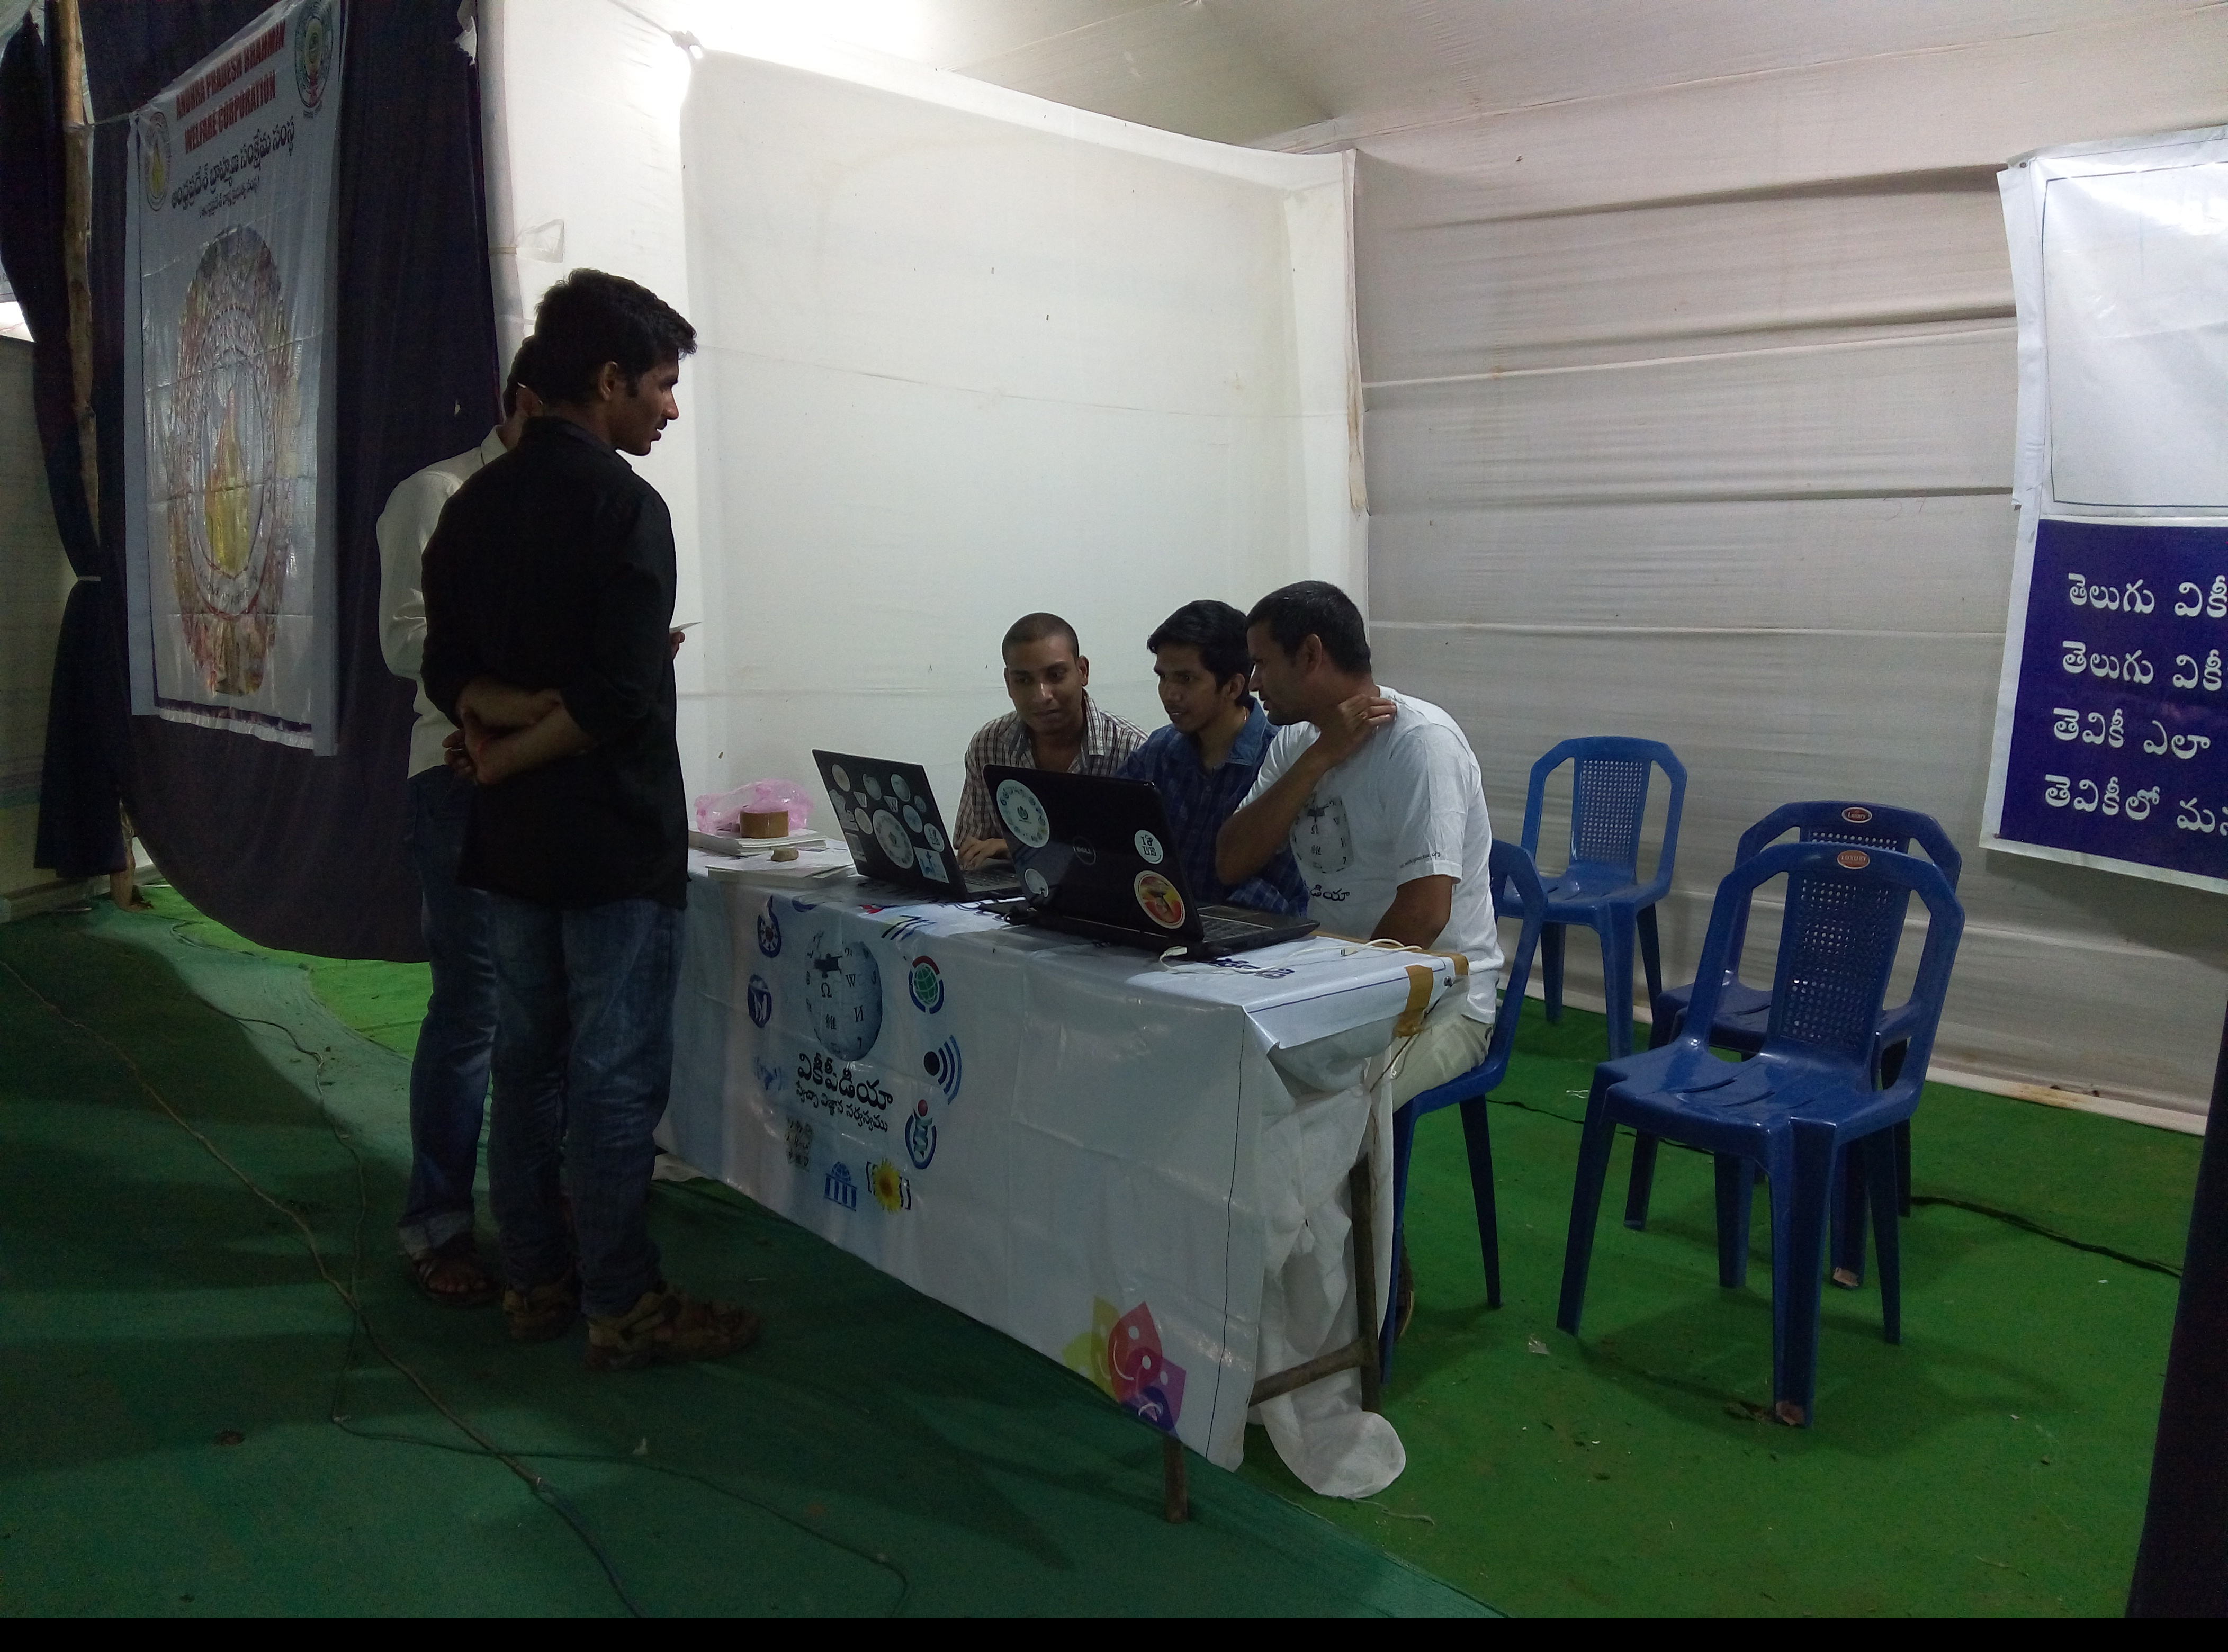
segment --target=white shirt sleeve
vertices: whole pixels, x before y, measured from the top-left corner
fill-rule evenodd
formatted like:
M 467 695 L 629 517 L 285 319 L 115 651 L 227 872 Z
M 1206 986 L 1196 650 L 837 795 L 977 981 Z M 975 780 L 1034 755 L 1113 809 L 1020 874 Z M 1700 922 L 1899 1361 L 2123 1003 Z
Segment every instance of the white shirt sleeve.
M 382 656 L 390 673 L 415 679 L 421 671 L 426 630 L 421 558 L 447 501 L 461 484 L 460 480 L 436 469 L 416 472 L 394 489 L 375 528 L 381 564 L 379 632 Z
M 1297 757 L 1319 734 L 1310 724 L 1294 724 L 1279 729 L 1272 737 L 1255 781 L 1239 806 L 1245 808 L 1259 799 L 1290 768 Z
M 1392 879 L 1396 885 L 1432 875 L 1463 876 L 1469 795 L 1476 784 L 1469 778 L 1469 759 L 1458 737 L 1444 728 L 1426 725 L 1409 734 L 1399 756 L 1397 791 L 1390 812 L 1393 827 Z

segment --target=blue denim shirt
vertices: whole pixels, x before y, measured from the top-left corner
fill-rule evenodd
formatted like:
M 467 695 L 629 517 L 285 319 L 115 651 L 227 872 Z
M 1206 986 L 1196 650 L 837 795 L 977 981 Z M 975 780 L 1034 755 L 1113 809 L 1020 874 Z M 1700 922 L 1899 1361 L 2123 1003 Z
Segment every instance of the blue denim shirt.
M 1197 741 L 1169 724 L 1159 727 L 1123 765 L 1121 778 L 1150 780 L 1159 790 L 1193 898 L 1203 903 L 1226 903 L 1298 916 L 1307 911 L 1307 887 L 1288 848 L 1283 848 L 1252 877 L 1233 889 L 1215 875 L 1215 841 L 1220 827 L 1248 795 L 1266 755 L 1275 730 L 1257 701 L 1221 766 L 1210 772 L 1203 767 Z

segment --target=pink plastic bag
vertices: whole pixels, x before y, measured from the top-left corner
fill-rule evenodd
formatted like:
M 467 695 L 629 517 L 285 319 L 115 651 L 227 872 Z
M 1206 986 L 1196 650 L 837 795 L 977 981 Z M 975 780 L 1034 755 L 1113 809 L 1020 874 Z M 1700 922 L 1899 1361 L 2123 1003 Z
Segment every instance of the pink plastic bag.
M 797 783 L 782 779 L 766 779 L 752 782 L 728 792 L 701 796 L 695 804 L 695 829 L 711 836 L 733 836 L 739 832 L 742 813 L 787 810 L 791 834 L 807 831 L 813 804 L 810 794 Z

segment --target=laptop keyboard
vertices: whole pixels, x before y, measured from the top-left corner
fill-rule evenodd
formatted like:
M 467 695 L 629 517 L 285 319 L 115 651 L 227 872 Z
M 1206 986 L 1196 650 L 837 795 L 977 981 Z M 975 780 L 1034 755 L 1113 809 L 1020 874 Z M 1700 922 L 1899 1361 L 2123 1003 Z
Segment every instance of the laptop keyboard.
M 1225 916 L 1202 912 L 1200 920 L 1204 938 L 1210 943 L 1220 943 L 1248 938 L 1258 934 L 1271 924 L 1263 921 Z

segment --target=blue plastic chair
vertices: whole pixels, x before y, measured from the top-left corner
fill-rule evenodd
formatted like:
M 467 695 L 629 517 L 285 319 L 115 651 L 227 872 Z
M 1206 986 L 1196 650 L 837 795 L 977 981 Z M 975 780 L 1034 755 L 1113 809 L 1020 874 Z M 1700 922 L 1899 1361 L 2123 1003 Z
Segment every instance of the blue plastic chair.
M 1954 892 L 1962 869 L 1962 856 L 1937 821 L 1920 811 L 1839 799 L 1785 804 L 1743 833 L 1736 848 L 1735 864 L 1745 861 L 1792 829 L 1802 842 L 1823 842 L 1910 853 L 1915 844 L 1941 869 Z M 1738 975 L 1745 939 L 1745 922 L 1736 931 L 1709 1042 L 1719 1048 L 1752 1053 L 1762 1047 L 1772 1000 L 1770 992 L 1745 984 Z M 1853 1180 L 1834 1207 L 1834 1254 L 1836 1273 L 1859 1284 L 1863 1270 L 1865 1205 L 1862 1186 Z M 1883 1013 L 1875 1040 L 1876 1082 L 1892 1083 L 1898 1073 L 1916 1007 L 1908 1002 Z M 1624 1220 L 1636 1232 L 1645 1228 L 1657 1151 L 1656 1139 L 1642 1136 L 1635 1145 Z M 1693 985 L 1689 983 L 1662 991 L 1653 1001 L 1652 1048 L 1667 1044 L 1685 1024 Z M 1907 1122 L 1896 1128 L 1895 1145 L 1898 1213 L 1907 1217 L 1911 1208 L 1910 1134 Z
M 1521 915 L 1521 932 L 1513 951 L 1507 956 L 1508 983 L 1485 1057 L 1476 1067 L 1447 1083 L 1416 1095 L 1393 1116 L 1393 1277 L 1397 1281 L 1405 1235 L 1405 1206 L 1415 1127 L 1421 1116 L 1450 1105 L 1460 1105 L 1490 1309 L 1501 1306 L 1496 1209 L 1486 1097 L 1503 1081 L 1509 1061 L 1533 956 L 1549 905 L 1531 856 L 1519 847 L 1495 839 L 1489 847 L 1489 877 L 1497 915 Z M 1380 1370 L 1389 1378 L 1397 1330 L 1397 1308 L 1388 1307 L 1380 1332 Z
M 1846 1162 L 1859 1164 L 1873 1202 L 1885 1341 L 1900 1341 L 1899 1269 L 1892 1165 L 1885 1149 L 1894 1125 L 1911 1117 L 1919 1098 L 1963 921 L 1962 910 L 1940 868 L 1912 855 L 1818 842 L 1770 847 L 1734 868 L 1718 889 L 1686 1028 L 1667 1045 L 1596 1069 L 1577 1169 L 1557 1324 L 1577 1335 L 1610 1150 L 1617 1124 L 1717 1155 L 1720 1283 L 1733 1283 L 1734 1245 L 1745 1258 L 1747 1208 L 1730 1209 L 1729 1162 L 1745 1161 L 1764 1170 L 1770 1185 L 1773 1269 L 1773 1387 L 1776 1414 L 1789 1423 L 1807 1426 L 1814 1408 L 1823 1243 L 1828 1208 Z M 1726 1062 L 1708 1047 L 1733 951 L 1756 887 L 1783 874 L 1789 881 L 1770 1013 L 1761 1049 L 1745 1062 Z M 1907 1057 L 1893 1084 L 1875 1088 L 1873 1053 L 1911 893 L 1924 901 L 1930 920 L 1917 974 Z
M 1633 955 L 1636 936 L 1652 1002 L 1663 989 L 1655 906 L 1671 884 L 1687 777 L 1683 765 L 1667 745 L 1621 736 L 1563 740 L 1534 764 L 1530 775 L 1521 845 L 1537 861 L 1546 780 L 1565 760 L 1574 764 L 1569 857 L 1565 871 L 1545 883 L 1549 906 L 1541 944 L 1546 1019 L 1559 1021 L 1562 1007 L 1565 926 L 1580 924 L 1601 937 L 1610 1059 L 1631 1053 Z M 1655 875 L 1646 885 L 1638 881 L 1637 863 L 1652 765 L 1663 770 L 1672 790 Z

